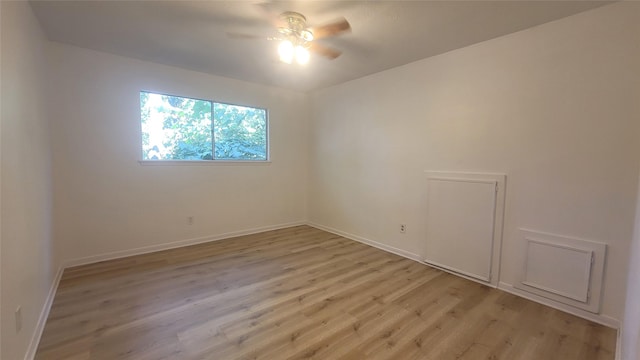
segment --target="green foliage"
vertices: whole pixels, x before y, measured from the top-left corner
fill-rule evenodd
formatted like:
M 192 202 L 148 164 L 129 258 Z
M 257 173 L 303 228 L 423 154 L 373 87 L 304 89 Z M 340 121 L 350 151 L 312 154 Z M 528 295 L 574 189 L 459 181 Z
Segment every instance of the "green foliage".
M 267 138 L 266 110 L 241 106 L 213 103 L 214 122 L 212 131 L 212 102 L 180 97 L 140 92 L 143 159 L 160 160 L 212 160 L 215 146 L 215 159 L 228 160 L 266 160 Z
M 266 160 L 267 136 L 267 130 L 266 111 L 262 109 L 215 103 L 214 104 L 214 117 L 215 159 Z

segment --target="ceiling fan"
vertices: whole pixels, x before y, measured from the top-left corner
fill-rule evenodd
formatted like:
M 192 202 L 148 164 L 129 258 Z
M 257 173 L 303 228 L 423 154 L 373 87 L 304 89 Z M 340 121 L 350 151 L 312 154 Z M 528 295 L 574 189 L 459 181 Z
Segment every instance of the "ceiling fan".
M 273 23 L 276 27 L 279 36 L 271 37 L 266 37 L 236 33 L 226 33 L 230 38 L 251 39 L 262 39 L 280 41 L 278 48 L 278 53 L 281 61 L 290 64 L 294 61 L 302 65 L 308 63 L 310 56 L 310 52 L 312 52 L 330 59 L 334 59 L 341 55 L 341 51 L 317 43 L 316 40 L 335 36 L 351 30 L 350 24 L 345 18 L 341 18 L 333 22 L 317 27 L 312 27 L 308 26 L 306 17 L 300 13 L 291 11 L 285 11 L 273 19 Z

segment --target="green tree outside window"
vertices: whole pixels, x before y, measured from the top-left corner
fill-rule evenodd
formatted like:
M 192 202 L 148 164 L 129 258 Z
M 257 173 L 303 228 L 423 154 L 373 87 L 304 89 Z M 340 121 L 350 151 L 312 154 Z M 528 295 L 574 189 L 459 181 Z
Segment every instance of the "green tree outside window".
M 140 92 L 142 142 L 143 160 L 267 160 L 267 115 L 265 109 L 219 103 L 210 101 L 145 92 Z

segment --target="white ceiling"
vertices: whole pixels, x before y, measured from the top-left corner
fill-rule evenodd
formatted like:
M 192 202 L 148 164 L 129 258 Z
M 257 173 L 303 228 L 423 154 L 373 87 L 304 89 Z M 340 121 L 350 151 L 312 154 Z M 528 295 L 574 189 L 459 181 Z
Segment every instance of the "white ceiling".
M 343 51 L 343 55 L 333 61 L 315 55 L 306 66 L 284 64 L 278 61 L 276 51 L 277 43 L 264 40 L 248 40 L 228 39 L 225 31 L 270 36 L 276 32 L 254 1 L 31 1 L 32 6 L 47 36 L 51 40 L 120 55 L 227 77 L 297 90 L 308 91 L 337 84 L 554 20 L 603 5 L 608 1 L 476 1 L 270 1 L 266 7 L 274 12 L 297 11 L 305 15 L 310 25 L 321 25 L 343 16 L 350 22 L 353 32 L 318 41 Z

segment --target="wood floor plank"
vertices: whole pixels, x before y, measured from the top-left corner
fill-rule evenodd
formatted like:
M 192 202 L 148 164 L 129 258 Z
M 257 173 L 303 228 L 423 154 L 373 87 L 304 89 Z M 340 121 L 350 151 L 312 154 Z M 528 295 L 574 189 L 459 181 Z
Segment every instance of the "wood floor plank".
M 490 288 L 351 240 L 307 226 L 298 226 L 191 246 L 70 268 L 64 272 L 35 357 L 48 360 L 134 360 L 339 359 L 468 359 L 517 359 L 614 360 L 616 335 L 614 330 L 495 289 Z

